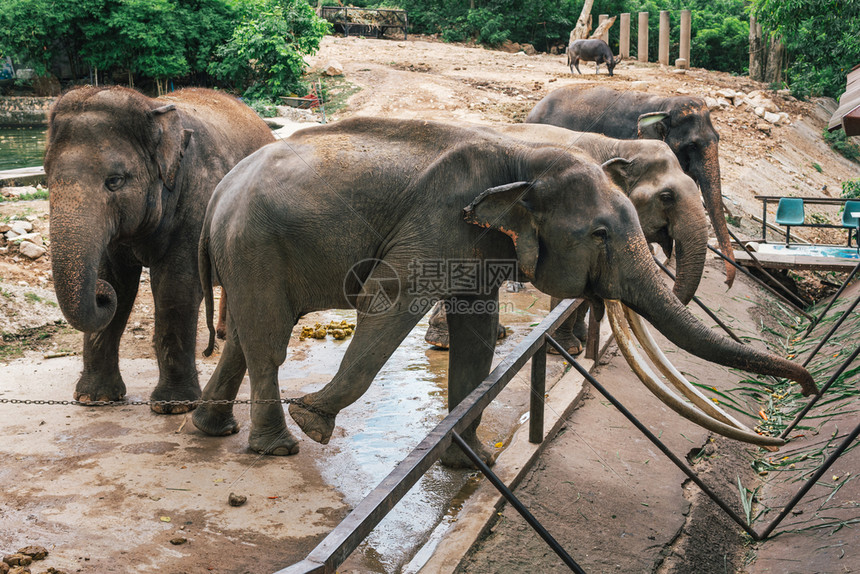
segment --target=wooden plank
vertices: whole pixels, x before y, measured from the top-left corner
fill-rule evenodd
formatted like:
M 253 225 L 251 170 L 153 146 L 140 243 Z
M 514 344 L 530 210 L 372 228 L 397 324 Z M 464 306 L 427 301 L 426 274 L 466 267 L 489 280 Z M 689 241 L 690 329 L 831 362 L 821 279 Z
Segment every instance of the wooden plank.
M 760 253 L 754 254 L 763 267 L 775 269 L 794 269 L 828 271 L 850 272 L 858 263 L 857 259 L 815 256 Z M 734 251 L 735 261 L 744 266 L 753 267 L 754 263 L 748 254 L 743 251 Z

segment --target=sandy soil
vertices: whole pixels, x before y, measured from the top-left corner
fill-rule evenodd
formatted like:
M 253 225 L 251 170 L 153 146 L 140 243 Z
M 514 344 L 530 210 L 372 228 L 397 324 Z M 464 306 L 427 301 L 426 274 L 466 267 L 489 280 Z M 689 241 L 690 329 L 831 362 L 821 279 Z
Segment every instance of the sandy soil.
M 536 102 L 556 88 L 570 84 L 630 89 L 633 81 L 648 81 L 647 86 L 637 85 L 637 89 L 665 95 L 684 94 L 713 97 L 723 87 L 746 92 L 768 88 L 746 78 L 694 69 L 682 74 L 651 64 L 624 62 L 615 69 L 616 76 L 594 75 L 591 66 L 583 76 L 571 76 L 562 56 L 513 54 L 471 46 L 445 44 L 432 38 L 411 37 L 408 41 L 326 37 L 318 54 L 308 60 L 319 68 L 334 60 L 343 65 L 345 82 L 360 88 L 342 108 L 329 113 L 329 122 L 355 115 L 429 119 L 487 124 L 521 122 Z M 819 136 L 829 114 L 819 102 L 796 102 L 771 93 L 774 102 L 790 115 L 791 125 L 774 127 L 767 134 L 755 127 L 763 122 L 746 106 L 712 110 L 713 121 L 721 136 L 720 151 L 725 202 L 739 226 L 736 230 L 752 238 L 760 233 L 760 225 L 751 219 L 762 211 L 754 195 L 838 196 L 842 180 L 858 176 L 858 166 L 831 152 Z M 0 256 L 0 330 L 4 335 L 2 360 L 23 355 L 36 364 L 46 354 L 79 351 L 81 336 L 62 324 L 52 325 L 61 318 L 52 299 L 52 281 L 48 255 L 32 263 L 10 254 Z M 152 304 L 146 276 L 120 351 L 125 359 L 152 360 Z M 523 551 L 521 564 L 469 563 L 470 572 L 521 572 L 520 566 L 540 564 L 547 550 L 538 544 L 531 545 L 512 531 L 497 539 L 503 547 L 513 545 Z M 593 571 L 645 571 L 668 555 L 678 554 L 680 536 L 674 543 L 643 542 L 635 560 L 622 567 L 607 562 Z M 0 217 L 35 217 L 34 225 L 49 241 L 46 201 L 0 205 Z M 735 567 L 742 568 L 736 537 L 728 526 L 725 553 Z M 712 264 L 708 295 L 724 297 L 720 287 L 718 266 Z M 669 512 L 681 526 L 690 504 L 676 501 Z M 842 241 L 842 235 L 798 229 L 798 235 Z M 604 458 L 616 456 L 597 434 L 586 442 L 607 449 Z M 606 546 L 606 539 L 593 532 L 583 545 Z M 577 513 L 572 503 L 556 510 L 555 521 L 566 521 L 564 511 Z M 589 532 L 592 523 L 571 521 L 571 527 Z M 656 518 L 644 513 L 638 519 L 643 529 Z M 567 432 L 558 441 L 573 440 L 577 433 Z M 691 447 L 682 438 L 677 445 L 681 452 Z M 566 470 L 557 471 L 556 483 L 563 483 Z M 683 479 L 673 476 L 673 487 L 682 488 Z M 524 487 L 542 484 L 538 475 Z M 290 124 L 281 133 L 286 134 L 300 126 Z M 692 441 L 700 446 L 706 442 L 701 435 Z M 610 497 L 618 487 L 607 487 Z M 571 425 L 589 425 L 576 419 Z M 713 515 L 706 515 L 705 524 L 710 524 Z M 824 214 L 834 219 L 835 211 Z M 540 571 L 554 571 L 554 565 Z

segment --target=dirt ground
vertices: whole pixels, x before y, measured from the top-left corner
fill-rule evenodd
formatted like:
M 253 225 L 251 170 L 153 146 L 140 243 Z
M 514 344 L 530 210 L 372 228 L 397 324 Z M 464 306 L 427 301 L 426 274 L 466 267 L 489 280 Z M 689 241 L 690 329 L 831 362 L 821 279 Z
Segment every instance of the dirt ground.
M 575 558 L 594 555 L 587 572 L 722 572 L 727 571 L 788 572 L 777 567 L 756 568 L 755 547 L 730 525 L 716 528 L 717 513 L 689 511 L 701 503 L 679 472 L 666 467 L 661 472 L 667 483 L 651 483 L 647 473 L 637 477 L 623 469 L 638 465 L 649 471 L 658 465 L 659 453 L 639 457 L 640 439 L 615 437 L 616 421 L 593 393 L 519 490 L 529 504 L 546 506 L 551 515 L 546 523 L 564 525 L 575 541 L 570 549 Z M 744 78 L 692 68 L 683 74 L 652 64 L 621 62 L 613 77 L 594 75 L 592 66 L 580 66 L 586 74 L 572 77 L 562 56 L 515 54 L 413 36 L 406 40 L 328 37 L 309 63 L 319 69 L 335 60 L 343 67 L 344 76 L 326 80 L 332 92 L 355 93 L 327 115 L 328 122 L 356 115 L 424 119 L 491 124 L 520 122 L 537 102 L 554 89 L 570 84 L 602 86 L 668 95 L 681 94 L 717 98 L 717 91 L 728 88 L 747 93 L 768 88 Z M 761 129 L 762 121 L 746 106 L 715 108 L 711 115 L 719 134 L 724 201 L 736 231 L 750 238 L 760 235 L 761 225 L 752 219 L 762 213 L 755 195 L 792 195 L 838 197 L 842 181 L 860 176 L 860 167 L 832 152 L 819 136 L 830 114 L 826 101 L 798 102 L 769 91 L 768 97 L 790 117 L 790 124 Z M 49 254 L 33 262 L 11 252 L 0 256 L 0 333 L 4 334 L 0 361 L 18 359 L 40 364 L 45 356 L 79 353 L 81 336 L 65 325 L 53 299 Z M 468 572 L 560 572 L 546 546 L 531 542 L 532 534 L 507 511 L 462 569 Z M 750 331 L 750 337 L 761 338 L 750 310 L 758 304 L 753 290 L 725 292 L 719 279 L 719 266 L 711 261 L 701 296 Z M 152 362 L 152 306 L 146 274 L 121 347 L 122 358 Z M 0 222 L 25 217 L 50 241 L 46 201 L 0 204 Z M 731 486 L 736 462 L 748 460 L 749 454 L 718 443 L 720 455 L 701 462 Z M 671 439 L 674 452 L 684 453 L 707 444 L 706 432 L 689 428 Z M 628 381 L 630 371 L 611 356 L 602 374 L 614 381 Z M 860 569 L 855 556 L 850 568 L 847 560 L 801 571 L 840 572 Z M 843 235 L 798 229 L 797 235 L 841 243 Z M 822 290 L 821 280 L 839 283 L 839 276 L 805 275 L 811 290 Z M 709 566 L 686 571 L 681 555 L 706 561 Z M 645 532 L 650 528 L 672 534 L 641 538 L 628 537 L 629 532 Z M 213 547 L 206 550 L 217 561 L 218 553 L 234 554 L 237 546 Z M 634 507 L 636 518 L 619 528 L 620 517 Z M 505 561 L 502 557 L 509 548 L 516 548 L 517 562 Z M 73 381 L 67 381 L 67 390 L 57 390 L 61 398 L 70 398 Z M 402 565 L 373 568 L 366 571 L 399 571 Z M 665 498 L 648 499 L 656 491 L 671 490 Z M 727 467 L 712 463 L 713 458 L 735 461 Z M 284 135 L 301 126 L 285 121 Z M 587 456 L 578 458 L 568 454 L 584 447 Z M 836 219 L 835 210 L 822 210 L 822 216 Z M 736 485 L 724 494 L 737 500 Z M 805 540 L 801 535 L 794 548 L 804 550 Z M 652 404 L 633 393 L 627 399 Z M 722 550 L 699 553 L 705 546 Z M 700 528 L 688 517 L 700 517 Z M 201 361 L 201 371 L 214 365 Z

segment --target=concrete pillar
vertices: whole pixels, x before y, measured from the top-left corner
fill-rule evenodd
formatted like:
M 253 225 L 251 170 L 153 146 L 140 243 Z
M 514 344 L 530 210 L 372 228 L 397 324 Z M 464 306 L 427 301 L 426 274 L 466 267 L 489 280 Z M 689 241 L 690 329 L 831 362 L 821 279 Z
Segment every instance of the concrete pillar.
M 619 51 L 620 55 L 625 59 L 628 59 L 630 55 L 630 13 L 622 13 L 620 16 L 620 28 Z
M 669 11 L 660 11 L 659 30 L 658 62 L 662 65 L 668 66 L 669 60 L 669 47 L 670 29 Z
M 599 17 L 598 21 L 598 25 L 602 24 L 602 23 L 609 18 L 608 14 L 600 14 Z M 600 40 L 601 39 L 607 43 L 608 45 L 609 39 L 609 35 L 608 28 L 601 36 Z
M 638 17 L 638 61 L 643 62 L 648 62 L 648 12 L 639 12 Z
M 686 60 L 687 66 L 689 66 L 691 62 L 690 57 L 691 35 L 691 10 L 682 10 L 680 20 L 680 49 L 679 58 Z

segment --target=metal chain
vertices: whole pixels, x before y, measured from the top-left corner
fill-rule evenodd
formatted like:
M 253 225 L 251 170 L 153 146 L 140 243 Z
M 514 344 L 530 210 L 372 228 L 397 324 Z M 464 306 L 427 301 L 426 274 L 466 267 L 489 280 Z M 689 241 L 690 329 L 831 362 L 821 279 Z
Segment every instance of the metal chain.
M 75 400 L 50 400 L 28 399 L 10 399 L 0 398 L 0 404 L 49 405 L 103 406 L 142 406 L 146 405 L 169 406 L 177 405 L 184 406 L 217 405 L 248 404 L 295 404 L 315 414 L 329 418 L 334 416 L 305 403 L 299 398 L 261 399 L 241 399 L 229 400 L 225 399 L 195 400 L 174 400 L 100 401 L 82 402 Z

